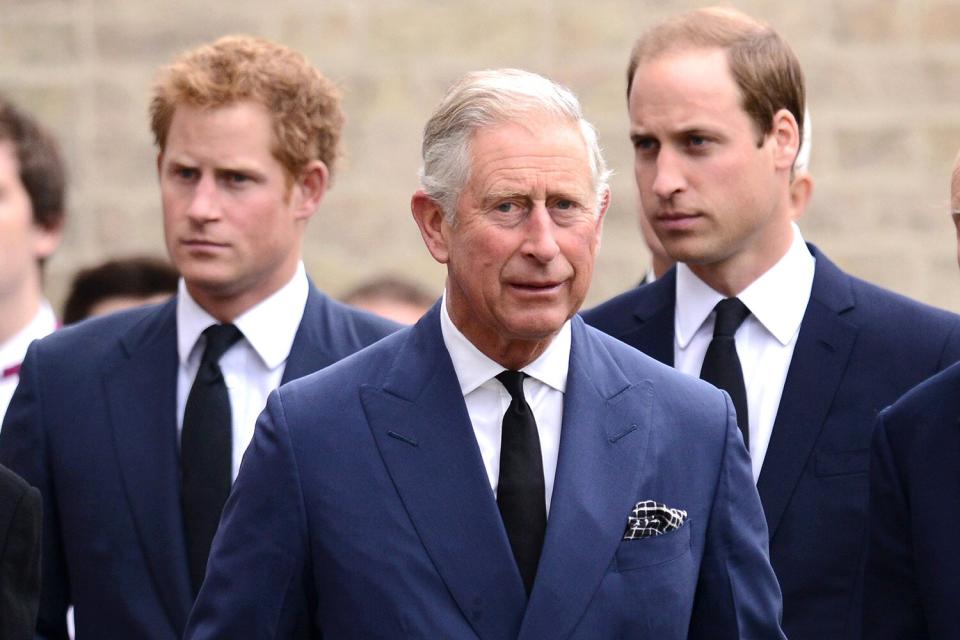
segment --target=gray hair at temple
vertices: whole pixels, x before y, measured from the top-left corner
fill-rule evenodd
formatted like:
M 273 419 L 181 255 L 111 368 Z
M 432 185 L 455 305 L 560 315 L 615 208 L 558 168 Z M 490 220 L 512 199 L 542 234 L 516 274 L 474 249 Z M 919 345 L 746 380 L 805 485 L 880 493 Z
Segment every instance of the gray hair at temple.
M 481 128 L 512 122 L 522 122 L 524 117 L 534 112 L 546 112 L 578 126 L 587 147 L 597 206 L 606 190 L 610 173 L 603 158 L 595 128 L 584 119 L 580 103 L 570 90 L 537 74 L 517 69 L 480 70 L 467 74 L 449 90 L 425 126 L 422 145 L 423 164 L 419 176 L 423 191 L 440 206 L 449 222 L 455 223 L 456 206 L 471 171 L 469 147 L 473 135 Z

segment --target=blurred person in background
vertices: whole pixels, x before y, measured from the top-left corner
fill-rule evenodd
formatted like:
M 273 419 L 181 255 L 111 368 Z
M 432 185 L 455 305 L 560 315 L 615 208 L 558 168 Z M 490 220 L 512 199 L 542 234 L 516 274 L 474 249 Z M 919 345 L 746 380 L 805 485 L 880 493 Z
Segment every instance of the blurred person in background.
M 403 324 L 413 324 L 432 306 L 436 298 L 415 282 L 397 276 L 383 275 L 361 283 L 341 296 L 341 301 L 356 307 Z
M 30 342 L 54 331 L 57 321 L 52 308 L 43 295 L 43 265 L 60 243 L 65 214 L 65 170 L 57 144 L 51 134 L 43 129 L 31 116 L 0 96 L 0 371 L 0 420 L 18 383 L 20 366 Z
M 110 260 L 81 270 L 75 274 L 64 306 L 62 318 L 65 325 L 73 324 L 84 319 L 142 305 L 161 302 L 176 294 L 179 276 L 177 270 L 165 259 L 146 256 L 136 256 Z
M 870 640 L 950 640 L 960 635 L 960 546 L 956 537 L 960 526 L 960 364 L 956 364 L 917 386 L 880 414 L 873 440 L 870 472 L 869 532 L 864 576 L 863 637 Z M 960 259 L 960 154 L 953 163 L 950 206 L 958 244 L 958 263 Z

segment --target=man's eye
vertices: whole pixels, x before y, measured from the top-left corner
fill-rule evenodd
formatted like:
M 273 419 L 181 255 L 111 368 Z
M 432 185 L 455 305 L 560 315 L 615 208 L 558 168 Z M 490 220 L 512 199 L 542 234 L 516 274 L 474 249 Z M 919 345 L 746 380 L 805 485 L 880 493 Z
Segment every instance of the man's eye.
M 509 213 L 513 212 L 516 208 L 515 204 L 511 202 L 503 202 L 497 205 L 496 205 L 495 209 L 499 212 L 505 213 Z
M 650 151 L 656 149 L 657 144 L 655 139 L 646 137 L 633 137 L 633 146 L 638 151 Z
M 708 141 L 705 137 L 697 135 L 691 135 L 688 139 L 689 145 L 693 147 L 701 147 L 706 145 Z
M 573 201 L 566 199 L 561 199 L 555 203 L 554 207 L 561 210 L 568 210 L 573 208 L 577 205 Z
M 237 184 L 242 184 L 247 182 L 250 180 L 249 176 L 239 173 L 230 173 L 227 175 L 227 179 L 230 183 Z
M 183 167 L 179 167 L 174 170 L 174 175 L 179 178 L 185 180 L 189 180 L 193 179 L 199 175 L 199 173 L 196 168 Z

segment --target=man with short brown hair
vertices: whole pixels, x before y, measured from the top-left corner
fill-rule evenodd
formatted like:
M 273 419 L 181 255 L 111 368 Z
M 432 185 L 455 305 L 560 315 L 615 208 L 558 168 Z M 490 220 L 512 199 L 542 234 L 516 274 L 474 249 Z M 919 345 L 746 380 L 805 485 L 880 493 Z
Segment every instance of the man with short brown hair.
M 0 97 L 0 420 L 18 383 L 20 365 L 30 342 L 49 334 L 56 328 L 57 320 L 51 307 L 44 297 L 42 287 L 42 266 L 59 245 L 65 214 L 65 171 L 56 141 L 33 118 L 4 99 Z
M 64 329 L 30 348 L 0 439 L 0 460 L 40 489 L 44 502 L 43 590 L 37 633 L 50 639 L 66 637 L 65 610 L 74 605 L 77 639 L 180 639 L 195 596 L 203 580 L 209 548 L 224 503 L 268 393 L 282 383 L 323 368 L 390 333 L 396 325 L 328 299 L 309 282 L 300 256 L 304 228 L 328 189 L 343 121 L 336 89 L 297 52 L 262 39 L 233 36 L 187 52 L 159 73 L 151 109 L 168 255 L 182 275 L 177 297 L 158 306 L 121 312 Z
M 784 595 L 783 629 L 790 638 L 860 638 L 860 586 L 858 580 L 865 530 L 869 445 L 877 411 L 924 378 L 960 358 L 960 318 L 893 294 L 843 273 L 814 247 L 805 243 L 795 222 L 791 186 L 802 135 L 805 91 L 802 69 L 786 42 L 769 26 L 731 9 L 702 9 L 673 17 L 641 37 L 632 53 L 628 83 L 630 134 L 635 150 L 635 175 L 645 215 L 677 267 L 655 282 L 619 296 L 584 314 L 586 321 L 663 362 L 722 387 L 732 396 L 769 528 L 771 561 Z

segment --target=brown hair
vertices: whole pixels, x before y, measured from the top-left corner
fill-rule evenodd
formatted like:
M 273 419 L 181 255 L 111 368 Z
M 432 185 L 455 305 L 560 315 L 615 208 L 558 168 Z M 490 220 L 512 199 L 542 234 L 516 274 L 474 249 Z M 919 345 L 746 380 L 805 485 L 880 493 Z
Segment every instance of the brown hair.
M 798 60 L 790 47 L 772 27 L 736 10 L 723 8 L 705 8 L 678 15 L 650 29 L 634 44 L 627 73 L 627 97 L 629 97 L 636 71 L 640 64 L 654 60 L 667 54 L 698 48 L 720 48 L 726 51 L 730 71 L 742 95 L 742 107 L 754 123 L 761 138 L 772 130 L 774 115 L 781 109 L 787 109 L 796 119 L 801 140 L 803 135 L 805 100 L 804 76 Z
M 65 192 L 66 182 L 65 169 L 57 143 L 51 134 L 45 130 L 31 117 L 0 96 L 0 140 L 9 141 L 14 147 L 19 167 L 19 178 L 30 199 L 34 224 L 49 230 L 57 228 L 62 224 L 65 213 Z
M 296 177 L 311 160 L 322 160 L 332 175 L 338 154 L 344 118 L 340 105 L 340 95 L 333 83 L 321 74 L 300 54 L 288 48 L 263 39 L 247 36 L 226 36 L 212 43 L 183 53 L 158 73 L 150 106 L 151 126 L 156 145 L 163 151 L 176 106 L 183 104 L 199 108 L 217 108 L 248 100 L 261 104 L 271 113 L 274 136 L 273 156 L 283 165 L 290 177 Z
M 115 259 L 81 270 L 74 276 L 69 294 L 64 305 L 63 318 L 64 324 L 71 324 L 89 317 L 91 311 L 99 303 L 110 298 L 121 297 L 147 298 L 159 294 L 176 294 L 179 275 L 175 268 L 164 259 L 145 256 Z

